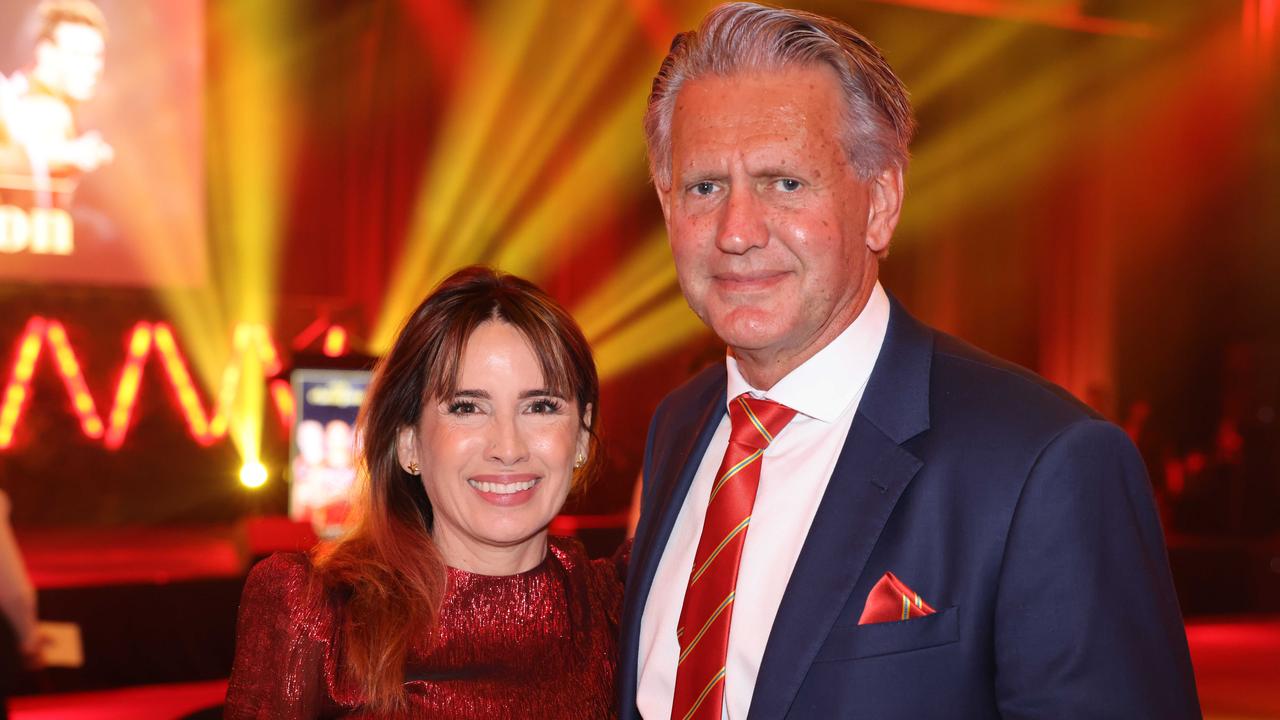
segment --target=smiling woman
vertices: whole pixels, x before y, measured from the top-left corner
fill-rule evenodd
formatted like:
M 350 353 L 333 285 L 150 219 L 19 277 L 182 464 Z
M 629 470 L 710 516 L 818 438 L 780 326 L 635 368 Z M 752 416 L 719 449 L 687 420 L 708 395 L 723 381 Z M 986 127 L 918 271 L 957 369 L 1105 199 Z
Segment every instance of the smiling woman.
M 576 457 L 585 458 L 590 439 L 591 402 L 583 408 L 572 392 L 547 387 L 540 364 L 524 334 L 515 326 L 498 318 L 480 324 L 470 336 L 460 359 L 456 392 L 425 408 L 416 426 L 405 425 L 399 434 L 398 457 L 412 475 L 418 466 L 434 515 L 433 538 L 451 566 L 489 575 L 515 574 L 536 567 L 546 553 L 547 526 L 564 503 L 570 489 Z
M 546 718 L 612 717 L 621 574 L 613 561 L 590 561 L 577 541 L 548 537 L 548 526 L 572 490 L 588 481 L 596 464 L 595 420 L 599 385 L 588 345 L 569 314 L 531 283 L 484 268 L 467 268 L 446 279 L 410 316 L 390 351 L 379 364 L 361 416 L 363 482 L 355 525 L 343 539 L 308 556 L 276 555 L 256 567 L 246 583 L 227 703 L 227 718 L 377 717 L 391 715 L 463 718 L 535 717 Z

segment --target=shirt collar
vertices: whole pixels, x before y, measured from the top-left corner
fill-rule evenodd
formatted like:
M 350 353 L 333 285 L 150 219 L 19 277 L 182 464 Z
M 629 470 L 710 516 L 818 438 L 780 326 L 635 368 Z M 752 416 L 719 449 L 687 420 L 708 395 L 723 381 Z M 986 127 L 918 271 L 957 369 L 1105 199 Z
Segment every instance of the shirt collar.
M 744 392 L 780 403 L 800 413 L 831 424 L 858 398 L 869 378 L 886 335 L 890 310 L 887 294 L 877 280 L 865 306 L 854 321 L 833 340 L 767 391 L 756 390 L 742 377 L 735 358 L 731 355 L 726 358 L 727 372 L 727 399 L 731 400 Z

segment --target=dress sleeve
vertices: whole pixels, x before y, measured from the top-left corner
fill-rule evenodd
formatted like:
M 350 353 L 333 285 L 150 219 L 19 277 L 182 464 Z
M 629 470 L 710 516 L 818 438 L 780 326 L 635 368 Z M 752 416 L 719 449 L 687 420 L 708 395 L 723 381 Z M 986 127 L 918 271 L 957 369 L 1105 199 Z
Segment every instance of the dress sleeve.
M 325 680 L 333 666 L 337 621 L 333 603 L 312 583 L 310 562 L 303 554 L 275 554 L 256 565 L 248 576 L 239 609 L 235 657 L 226 699 L 225 717 L 232 720 L 266 719 L 299 720 L 318 717 L 325 707 L 328 690 Z

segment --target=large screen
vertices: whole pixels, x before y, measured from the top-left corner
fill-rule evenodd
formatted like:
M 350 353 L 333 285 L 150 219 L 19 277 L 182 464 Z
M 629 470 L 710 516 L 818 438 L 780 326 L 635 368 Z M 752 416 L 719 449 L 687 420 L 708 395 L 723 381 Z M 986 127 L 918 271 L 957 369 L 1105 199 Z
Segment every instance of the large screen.
M 7 0 L 0 2 L 0 279 L 77 284 L 194 286 L 206 280 L 202 107 L 204 37 L 202 0 Z
M 295 520 L 310 522 L 320 537 L 333 537 L 342 531 L 350 506 L 350 497 L 356 478 L 356 422 L 371 376 L 370 372 L 315 369 L 297 369 L 291 375 L 297 411 L 293 434 L 290 468 L 290 517 Z

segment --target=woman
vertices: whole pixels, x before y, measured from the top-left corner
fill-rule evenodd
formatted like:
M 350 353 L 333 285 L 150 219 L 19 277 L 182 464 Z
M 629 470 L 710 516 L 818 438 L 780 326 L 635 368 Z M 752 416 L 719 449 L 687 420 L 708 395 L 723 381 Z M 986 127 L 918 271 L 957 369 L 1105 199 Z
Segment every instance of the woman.
M 613 681 L 622 582 L 612 562 L 590 561 L 578 541 L 548 537 L 547 527 L 572 490 L 589 479 L 596 463 L 597 376 L 586 340 L 567 312 L 529 282 L 482 268 L 466 268 L 447 279 L 417 308 L 378 367 L 361 413 L 363 481 L 356 523 L 343 539 L 310 555 L 276 555 L 256 566 L 249 576 L 241 604 L 236 657 L 227 697 L 227 717 L 307 718 L 312 717 L 593 718 L 614 716 Z

